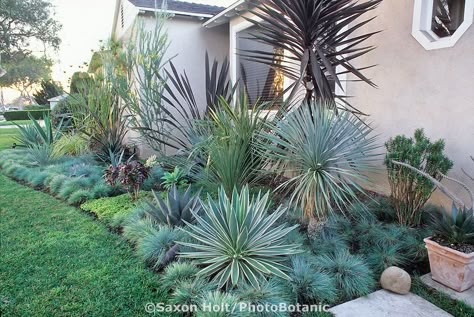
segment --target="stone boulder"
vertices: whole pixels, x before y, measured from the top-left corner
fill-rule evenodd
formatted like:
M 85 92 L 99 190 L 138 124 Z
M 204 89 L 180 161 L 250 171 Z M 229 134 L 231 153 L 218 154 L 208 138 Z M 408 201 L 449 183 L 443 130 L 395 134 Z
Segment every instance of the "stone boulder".
M 411 286 L 411 277 L 405 270 L 393 266 L 388 268 L 382 273 L 380 281 L 382 288 L 395 293 L 404 295 L 409 293 Z

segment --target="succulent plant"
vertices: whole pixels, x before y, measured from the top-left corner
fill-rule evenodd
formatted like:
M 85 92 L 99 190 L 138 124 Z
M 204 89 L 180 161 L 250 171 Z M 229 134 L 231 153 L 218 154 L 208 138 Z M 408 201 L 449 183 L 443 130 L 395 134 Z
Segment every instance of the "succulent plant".
M 436 236 L 441 238 L 450 244 L 474 244 L 474 218 L 473 209 L 468 209 L 464 207 L 458 207 L 453 203 L 451 215 L 443 211 L 439 211 L 434 214 L 432 218 L 431 224 L 433 231 Z
M 184 226 L 186 222 L 193 223 L 195 219 L 193 213 L 198 214 L 200 213 L 202 206 L 199 196 L 199 191 L 192 196 L 190 186 L 184 193 L 179 191 L 175 185 L 172 185 L 171 189 L 167 192 L 166 199 L 162 199 L 161 195 L 153 191 L 155 202 L 146 201 L 146 205 L 144 211 L 145 215 L 151 218 L 157 222 L 171 226 Z

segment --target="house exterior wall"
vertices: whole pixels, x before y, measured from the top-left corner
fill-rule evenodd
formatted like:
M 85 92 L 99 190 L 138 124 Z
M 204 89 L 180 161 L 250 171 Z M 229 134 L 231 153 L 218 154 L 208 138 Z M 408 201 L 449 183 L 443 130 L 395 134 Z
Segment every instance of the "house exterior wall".
M 473 184 L 462 172 L 461 168 L 474 175 L 474 164 L 469 157 L 474 154 L 474 27 L 473 24 L 453 48 L 426 51 L 412 36 L 412 28 L 414 4 L 413 0 L 385 0 L 371 15 L 379 16 L 360 31 L 364 33 L 382 30 L 381 34 L 376 35 L 365 44 L 376 46 L 374 51 L 358 59 L 357 64 L 361 66 L 378 65 L 363 72 L 379 86 L 377 90 L 364 83 L 353 83 L 350 76 L 344 86 L 344 94 L 351 96 L 350 100 L 356 107 L 369 115 L 368 119 L 375 129 L 381 146 L 391 137 L 402 133 L 412 137 L 416 128 L 424 128 L 426 134 L 433 140 L 443 138 L 446 143 L 446 153 L 454 162 L 454 166 L 448 175 L 471 185 Z M 390 190 L 382 156 L 379 163 L 379 172 L 371 176 L 375 183 L 368 188 L 388 195 Z M 235 41 L 234 34 L 250 23 L 241 17 L 235 17 L 230 20 L 230 51 L 235 54 Z M 430 202 L 447 206 L 451 203 L 443 194 L 436 192 Z M 469 201 L 467 194 L 452 182 L 444 181 L 457 194 Z M 231 73 L 236 76 L 236 58 L 231 56 Z
M 360 66 L 377 64 L 377 66 L 364 72 L 379 86 L 377 90 L 363 83 L 348 83 L 347 94 L 355 97 L 350 100 L 354 105 L 370 115 L 369 119 L 373 124 L 380 135 L 381 143 L 398 134 L 412 136 L 416 128 L 424 128 L 426 134 L 433 140 L 441 138 L 445 139 L 447 155 L 454 161 L 454 166 L 448 175 L 472 185 L 462 172 L 461 168 L 474 174 L 474 164 L 468 156 L 474 155 L 474 26 L 473 24 L 454 47 L 427 51 L 411 36 L 413 16 L 413 0 L 398 0 L 396 1 L 383 1 L 374 14 L 379 16 L 364 28 L 363 32 L 382 30 L 381 34 L 374 36 L 367 45 L 374 45 L 377 49 L 357 61 Z M 377 177 L 377 190 L 388 193 L 389 189 L 385 170 Z M 433 202 L 450 204 L 443 195 L 436 193 L 433 198 Z M 448 181 L 442 181 L 459 194 L 464 193 L 459 187 Z M 468 201 L 467 194 L 464 198 Z
M 185 71 L 190 81 L 197 103 L 204 108 L 206 103 L 205 86 L 205 55 L 207 50 L 211 63 L 215 58 L 221 63 L 229 54 L 229 42 L 228 27 L 222 26 L 210 29 L 207 29 L 202 26 L 203 21 L 195 17 L 185 17 L 177 16 L 168 20 L 166 26 L 170 43 L 167 53 L 166 59 L 171 59 L 180 74 Z M 155 28 L 155 18 L 152 16 L 146 16 L 140 15 L 139 18 L 143 19 L 145 28 L 151 31 Z M 152 150 L 142 144 L 137 144 L 141 157 L 147 157 L 154 153 Z M 128 137 L 129 141 L 138 140 L 138 136 L 136 132 L 131 132 Z M 168 151 L 171 155 L 172 150 Z

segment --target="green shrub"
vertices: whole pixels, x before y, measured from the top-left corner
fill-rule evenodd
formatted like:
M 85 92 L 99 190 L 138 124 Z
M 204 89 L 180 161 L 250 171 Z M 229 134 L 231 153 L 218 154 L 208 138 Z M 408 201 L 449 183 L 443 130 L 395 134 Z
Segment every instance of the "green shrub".
M 292 203 L 301 208 L 305 215 L 310 221 L 309 231 L 313 231 L 316 224 L 325 221 L 328 215 L 334 211 L 334 205 L 338 210 L 343 210 L 354 201 L 358 201 L 358 193 L 364 193 L 360 183 L 368 182 L 367 172 L 373 170 L 372 165 L 377 156 L 374 152 L 378 147 L 376 143 L 376 137 L 371 135 L 372 130 L 367 124 L 348 112 L 337 114 L 322 104 L 303 105 L 296 110 L 283 113 L 281 120 L 276 120 L 262 136 L 266 140 L 261 150 L 268 159 L 273 169 L 282 174 L 292 171 L 293 176 L 277 188 L 289 194 Z
M 66 134 L 62 135 L 56 143 L 56 145 L 61 153 L 61 154 L 65 155 L 76 156 L 80 156 L 85 154 L 89 152 L 88 144 L 84 137 L 78 133 L 73 134 Z
M 314 259 L 314 265 L 327 272 L 334 278 L 337 288 L 342 299 L 351 299 L 369 294 L 373 289 L 375 285 L 374 278 L 372 272 L 361 256 L 351 254 L 346 250 L 338 250 L 332 254 L 316 256 Z
M 81 205 L 81 209 L 95 214 L 98 219 L 109 225 L 121 223 L 130 215 L 137 206 L 137 201 L 132 201 L 130 195 L 125 194 L 113 197 L 107 197 L 91 200 Z M 110 189 L 110 186 L 103 184 L 98 184 L 93 187 L 91 191 L 96 195 L 101 193 L 100 187 L 104 186 L 103 190 Z M 143 192 L 140 194 L 142 198 L 147 197 L 148 193 Z
M 29 120 L 29 115 L 31 115 L 34 119 L 38 120 L 42 120 L 43 119 L 45 114 L 49 114 L 50 110 L 43 109 L 41 110 L 28 110 L 8 111 L 4 112 L 4 117 L 6 121 L 14 121 L 25 120 Z
M 392 138 L 385 144 L 387 151 L 384 163 L 387 167 L 393 205 L 396 211 L 398 222 L 405 225 L 419 225 L 421 218 L 421 212 L 424 205 L 428 200 L 435 189 L 435 187 L 430 180 L 408 168 L 394 164 L 392 161 L 397 161 L 408 164 L 415 168 L 424 172 L 433 177 L 438 181 L 453 167 L 453 162 L 443 153 L 445 146 L 444 140 L 439 140 L 433 143 L 425 136 L 423 129 L 419 129 L 415 131 L 414 139 L 401 135 Z
M 298 226 L 288 228 L 284 225 L 272 227 L 286 210 L 280 207 L 271 214 L 268 214 L 268 194 L 251 198 L 249 196 L 249 190 L 246 185 L 240 193 L 235 189 L 230 200 L 226 195 L 224 188 L 219 190 L 219 199 L 216 203 L 210 198 L 207 204 L 203 205 L 205 215 L 201 216 L 192 211 L 198 225 L 189 225 L 182 230 L 187 232 L 191 238 L 196 239 L 195 243 L 180 242 L 180 244 L 189 247 L 190 251 L 180 253 L 181 257 L 193 259 L 204 268 L 199 273 L 203 276 L 211 276 L 221 289 L 225 285 L 236 285 L 240 282 L 245 281 L 257 287 L 259 277 L 263 278 L 267 275 L 275 275 L 285 279 L 290 279 L 284 272 L 287 268 L 281 263 L 286 261 L 289 255 L 301 253 L 301 245 L 284 245 L 284 237 Z

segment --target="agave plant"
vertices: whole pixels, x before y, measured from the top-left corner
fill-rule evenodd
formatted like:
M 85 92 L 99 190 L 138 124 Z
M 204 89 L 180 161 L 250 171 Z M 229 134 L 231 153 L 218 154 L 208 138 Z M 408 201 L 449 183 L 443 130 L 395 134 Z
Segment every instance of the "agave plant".
M 21 144 L 27 147 L 35 147 L 43 144 L 48 146 L 54 144 L 61 137 L 61 133 L 60 133 L 63 122 L 61 121 L 59 125 L 55 128 L 52 123 L 50 115 L 46 112 L 43 117 L 44 121 L 44 129 L 40 124 L 31 114 L 27 114 L 31 122 L 31 125 L 22 126 L 15 123 L 19 130 L 20 136 L 16 138 Z
M 439 211 L 433 214 L 432 217 L 431 226 L 435 235 L 441 238 L 449 244 L 474 244 L 474 216 L 473 208 L 469 209 L 460 207 L 459 208 L 453 203 L 451 215 L 443 211 Z
M 201 207 L 201 202 L 199 198 L 199 192 L 191 196 L 191 186 L 183 193 L 179 191 L 175 185 L 173 185 L 167 194 L 166 199 L 162 199 L 160 194 L 153 191 L 155 202 L 146 201 L 147 208 L 144 209 L 145 215 L 159 223 L 166 224 L 172 227 L 177 226 L 184 226 L 185 222 L 190 223 L 194 223 L 194 217 L 193 212 L 200 215 Z
M 336 98 L 340 99 L 345 108 L 360 114 L 361 112 L 353 108 L 348 102 L 335 95 L 332 88 L 334 82 L 342 88 L 338 75 L 343 74 L 351 74 L 358 80 L 365 82 L 372 86 L 376 85 L 361 72 L 371 66 L 361 67 L 355 66 L 352 62 L 363 55 L 371 51 L 373 47 L 362 44 L 377 32 L 364 33 L 359 31 L 374 18 L 359 21 L 359 18 L 377 7 L 381 0 L 371 0 L 360 2 L 353 0 L 269 0 L 267 1 L 253 1 L 256 5 L 252 12 L 255 17 L 245 18 L 262 31 L 251 35 L 255 40 L 269 45 L 287 53 L 268 53 L 260 50 L 245 50 L 240 53 L 247 59 L 268 65 L 280 71 L 294 82 L 290 100 L 302 86 L 306 91 L 305 100 L 308 105 L 313 100 L 329 100 L 333 106 Z
M 258 279 L 268 275 L 273 275 L 289 280 L 288 275 L 283 272 L 289 269 L 283 264 L 289 255 L 300 253 L 300 246 L 295 244 L 289 245 L 284 245 L 284 237 L 298 226 L 288 227 L 284 224 L 278 226 L 274 225 L 287 209 L 280 207 L 274 212 L 268 215 L 268 193 L 261 197 L 261 193 L 250 199 L 248 186 L 245 186 L 240 193 L 234 189 L 231 200 L 227 196 L 224 189 L 220 188 L 216 203 L 208 194 L 208 204 L 203 206 L 205 215 L 202 217 L 192 210 L 198 224 L 194 225 L 187 223 L 188 227 L 181 229 L 187 232 L 191 238 L 196 239 L 195 243 L 178 242 L 184 246 L 188 247 L 192 250 L 180 254 L 181 257 L 195 259 L 203 268 L 198 274 L 211 277 L 220 287 L 236 285 L 242 281 L 246 281 L 258 288 Z
M 366 173 L 373 169 L 371 163 L 378 157 L 374 152 L 378 147 L 375 143 L 377 137 L 371 136 L 371 128 L 366 124 L 347 111 L 339 115 L 325 107 L 314 103 L 308 106 L 302 106 L 292 112 L 284 113 L 281 119 L 261 136 L 269 142 L 262 149 L 263 155 L 269 158 L 269 164 L 282 174 L 292 173 L 292 177 L 278 187 L 277 190 L 285 190 L 290 193 L 291 203 L 300 206 L 306 217 L 313 221 L 320 222 L 326 219 L 328 213 L 332 212 L 335 204 L 341 211 L 350 203 L 358 200 L 357 193 L 364 193 L 363 189 L 359 183 L 369 181 Z

